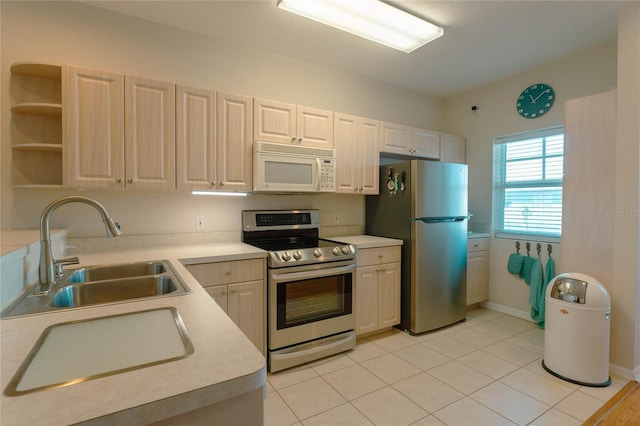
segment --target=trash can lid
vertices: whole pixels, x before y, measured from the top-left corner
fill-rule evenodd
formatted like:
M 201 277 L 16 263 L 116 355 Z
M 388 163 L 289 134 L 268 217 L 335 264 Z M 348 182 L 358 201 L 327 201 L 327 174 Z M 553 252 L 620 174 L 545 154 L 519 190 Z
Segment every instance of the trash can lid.
M 610 309 L 611 303 L 609 294 L 604 285 L 594 278 L 585 274 L 579 273 L 564 273 L 557 276 L 550 281 L 546 291 L 546 297 L 552 299 L 560 300 L 567 303 L 584 305 L 584 307 L 593 308 L 605 308 Z

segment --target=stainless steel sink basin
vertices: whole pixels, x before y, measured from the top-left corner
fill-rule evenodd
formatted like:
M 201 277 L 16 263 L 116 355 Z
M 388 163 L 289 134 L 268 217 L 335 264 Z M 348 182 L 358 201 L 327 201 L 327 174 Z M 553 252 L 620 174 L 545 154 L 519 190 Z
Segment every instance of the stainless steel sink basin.
M 99 304 L 125 300 L 151 297 L 170 294 L 178 290 L 172 279 L 166 276 L 145 276 L 147 277 L 130 278 L 126 278 L 114 280 L 100 281 L 91 283 L 68 285 L 57 291 L 51 301 L 49 306 L 56 307 L 74 307 Z
M 163 273 L 167 270 L 162 262 L 143 262 L 141 263 L 136 263 L 109 265 L 102 265 L 87 267 L 83 267 L 76 269 L 69 269 L 65 276 L 64 280 L 69 283 L 83 283 L 93 281 L 99 281 L 135 277 L 154 275 Z
M 192 292 L 175 272 L 167 260 L 132 263 L 95 265 L 63 270 L 64 274 L 62 278 L 58 280 L 49 295 L 34 295 L 29 288 L 21 298 L 15 301 L 0 313 L 0 318 L 41 313 L 112 303 L 130 302 L 136 300 L 161 297 L 176 296 Z

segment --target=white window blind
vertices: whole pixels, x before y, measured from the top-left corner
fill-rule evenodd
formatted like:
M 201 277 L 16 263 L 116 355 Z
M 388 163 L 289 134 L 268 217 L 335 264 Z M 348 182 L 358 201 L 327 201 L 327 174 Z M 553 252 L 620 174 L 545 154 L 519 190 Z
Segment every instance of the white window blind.
M 494 194 L 496 202 L 495 221 L 497 232 L 517 234 L 528 234 L 559 237 L 561 230 L 562 208 L 562 187 L 564 138 L 562 126 L 495 139 L 494 147 Z

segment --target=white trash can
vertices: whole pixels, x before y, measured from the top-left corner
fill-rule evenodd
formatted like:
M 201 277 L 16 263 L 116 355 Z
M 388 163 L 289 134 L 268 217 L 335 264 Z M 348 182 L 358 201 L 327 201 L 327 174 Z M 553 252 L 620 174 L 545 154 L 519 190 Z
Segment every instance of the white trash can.
M 593 277 L 579 273 L 564 273 L 553 278 L 546 288 L 545 304 L 544 358 L 542 362 L 543 369 L 564 380 L 581 385 L 596 387 L 610 386 L 609 367 L 611 301 L 606 288 Z

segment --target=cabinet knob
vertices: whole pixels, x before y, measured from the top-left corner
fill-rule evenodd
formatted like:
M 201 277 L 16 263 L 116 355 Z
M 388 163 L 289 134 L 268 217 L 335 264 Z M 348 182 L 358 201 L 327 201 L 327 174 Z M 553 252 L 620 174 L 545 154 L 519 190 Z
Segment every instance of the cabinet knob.
M 117 178 L 116 179 L 116 183 L 120 184 L 122 183 L 122 179 L 119 177 Z
M 133 178 L 128 178 L 127 181 L 130 185 L 131 184 L 133 183 Z
M 234 294 L 238 291 L 236 289 L 232 289 L 231 292 L 233 294 Z
M 226 185 L 225 184 L 225 181 L 221 181 L 220 184 L 222 186 Z
M 292 143 L 295 143 L 296 142 L 296 138 L 294 135 L 292 138 Z
M 210 185 L 213 186 L 217 185 L 216 184 L 216 181 L 211 181 Z
M 303 137 L 298 137 L 298 141 L 300 144 L 303 140 Z
M 230 275 L 233 273 L 229 270 L 225 272 L 225 275 Z

